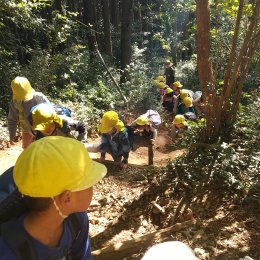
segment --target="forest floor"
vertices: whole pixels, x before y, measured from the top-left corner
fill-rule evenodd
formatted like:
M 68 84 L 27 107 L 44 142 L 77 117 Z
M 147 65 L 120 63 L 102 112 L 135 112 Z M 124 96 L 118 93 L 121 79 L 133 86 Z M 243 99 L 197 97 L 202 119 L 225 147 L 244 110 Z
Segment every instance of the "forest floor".
M 175 224 L 190 221 L 188 226 L 154 242 L 159 242 L 169 240 L 179 240 L 189 245 L 200 259 L 238 259 L 247 255 L 251 256 L 254 260 L 260 259 L 260 211 L 259 206 L 245 205 L 230 199 L 224 199 L 222 192 L 217 186 L 213 187 L 202 186 L 195 198 L 191 198 L 191 203 L 186 207 L 181 205 L 182 194 L 172 170 L 172 174 L 166 174 L 166 165 L 175 158 L 183 154 L 186 150 L 175 150 L 166 145 L 170 142 L 166 132 L 161 132 L 155 145 L 154 154 L 154 166 L 146 166 L 148 161 L 148 148 L 141 143 L 137 143 L 129 159 L 130 166 L 124 171 L 120 169 L 119 165 L 108 164 L 108 174 L 100 183 L 95 186 L 92 204 L 89 210 L 90 230 L 91 242 L 93 251 L 107 246 L 142 236 L 155 231 L 159 232 Z M 21 141 L 14 146 L 0 150 L 0 173 L 12 166 L 21 152 Z M 141 243 L 136 243 L 137 253 L 123 259 L 140 259 L 145 249 L 137 246 Z M 154 201 L 161 207 L 161 211 L 154 207 Z M 102 259 L 122 259 L 115 256 L 111 258 L 99 258 Z M 96 154 L 91 154 L 92 158 L 96 158 Z M 178 210 L 178 215 L 173 214 Z

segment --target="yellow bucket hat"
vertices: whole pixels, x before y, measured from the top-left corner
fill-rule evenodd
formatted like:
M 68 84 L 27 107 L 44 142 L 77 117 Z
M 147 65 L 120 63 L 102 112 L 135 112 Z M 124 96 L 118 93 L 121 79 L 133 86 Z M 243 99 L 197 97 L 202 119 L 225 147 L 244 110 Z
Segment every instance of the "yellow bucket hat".
M 108 111 L 106 112 L 105 112 L 101 120 L 101 124 L 99 126 L 99 131 L 102 133 L 106 133 L 110 132 L 117 123 L 119 119 L 118 115 L 119 114 L 113 111 Z
M 123 122 L 120 120 L 118 120 L 117 124 L 115 126 L 116 130 L 119 132 L 123 131 L 125 127 Z
M 166 60 L 164 63 L 165 66 L 169 67 L 173 65 L 173 64 L 170 60 Z
M 166 94 L 169 94 L 173 92 L 173 89 L 169 88 L 166 89 Z
M 136 121 L 136 124 L 141 126 L 148 125 L 149 124 L 149 120 L 147 116 L 140 116 L 136 119 L 135 123 Z
M 187 89 L 183 89 L 181 90 L 180 91 L 180 96 L 182 100 L 186 97 L 190 96 L 189 95 L 189 91 Z
M 14 167 L 14 181 L 21 193 L 33 197 L 51 197 L 56 196 L 66 191 L 70 191 L 72 192 L 84 190 L 94 185 L 106 175 L 107 170 L 105 166 L 92 160 L 89 156 L 88 152 L 82 143 L 74 139 L 60 136 L 49 136 L 38 140 L 25 149 L 18 158 Z
M 185 122 L 185 117 L 182 115 L 177 115 L 174 117 L 173 124 L 184 124 Z
M 182 88 L 184 86 L 179 82 L 181 81 L 177 81 L 173 83 L 173 88 L 175 92 L 178 88 Z
M 160 75 L 158 76 L 154 79 L 160 82 L 164 82 L 165 81 L 165 77 L 162 75 Z
M 61 127 L 63 126 L 62 119 L 57 115 L 55 110 L 53 106 L 49 104 L 43 104 L 45 103 L 41 104 L 40 104 L 35 107 L 32 112 L 32 118 L 33 124 L 32 129 L 35 130 L 42 131 L 47 130 L 50 126 L 51 124 L 56 123 Z
M 187 107 L 192 107 L 193 106 L 193 102 L 192 98 L 188 97 L 185 97 L 183 100 L 184 105 Z
M 23 77 L 16 77 L 15 79 L 11 81 L 11 87 L 13 94 L 13 100 L 22 101 L 27 101 L 33 98 L 33 94 L 35 93 L 35 90 L 32 88 L 30 83 L 27 78 Z

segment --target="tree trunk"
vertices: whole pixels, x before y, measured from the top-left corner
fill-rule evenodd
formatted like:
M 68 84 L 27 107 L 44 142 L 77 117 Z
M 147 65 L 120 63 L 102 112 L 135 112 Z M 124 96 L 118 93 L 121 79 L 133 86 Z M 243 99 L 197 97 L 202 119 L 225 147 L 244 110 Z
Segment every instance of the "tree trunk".
M 62 6 L 62 1 L 60 0 L 54 0 L 54 5 L 55 9 L 59 11 L 61 13 L 63 9 Z
M 113 56 L 112 51 L 111 33 L 110 26 L 110 7 L 109 0 L 102 0 L 102 8 L 103 20 L 104 26 L 103 24 L 104 29 L 105 45 L 105 52 L 110 58 L 110 63 L 112 63 Z
M 131 47 L 131 31 L 132 27 L 133 7 L 133 0 L 125 0 L 123 1 L 122 2 L 122 8 L 121 29 L 121 69 L 122 73 L 121 75 L 120 82 L 123 83 L 130 79 L 130 75 L 129 74 L 126 70 L 127 65 L 129 65 L 131 61 L 131 52 L 132 54 Z
M 68 0 L 67 5 L 68 3 L 68 11 L 73 12 L 75 12 L 76 11 L 75 2 L 74 0 Z
M 216 119 L 216 113 L 217 104 L 216 99 L 215 80 L 213 74 L 212 65 L 210 55 L 210 6 L 208 0 L 196 0 L 196 4 L 197 8 L 196 10 L 197 20 L 197 63 L 198 69 L 199 79 L 203 94 L 203 96 L 206 101 L 205 111 L 206 123 L 205 133 L 204 138 L 207 139 L 214 137 L 216 135 L 215 131 Z
M 111 21 L 112 25 L 116 28 L 118 28 L 119 24 L 119 14 L 118 1 L 116 0 L 111 0 L 110 3 L 111 7 L 110 11 L 111 9 Z
M 83 20 L 84 24 L 86 24 L 88 28 L 87 31 L 88 45 L 90 53 L 90 58 L 92 61 L 95 57 L 95 53 L 96 35 L 95 31 L 96 27 L 96 17 L 95 0 L 84 0 Z

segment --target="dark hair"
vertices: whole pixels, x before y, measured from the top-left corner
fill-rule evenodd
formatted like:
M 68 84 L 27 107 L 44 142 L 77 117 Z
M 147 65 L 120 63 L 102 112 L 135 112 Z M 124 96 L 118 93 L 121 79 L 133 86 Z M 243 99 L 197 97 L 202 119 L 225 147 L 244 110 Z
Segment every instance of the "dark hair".
M 52 203 L 52 202 L 51 198 L 41 198 L 43 197 L 36 198 L 28 196 L 24 196 L 24 198 L 23 198 L 27 207 L 29 211 L 33 211 L 40 212 L 44 211 L 48 209 Z

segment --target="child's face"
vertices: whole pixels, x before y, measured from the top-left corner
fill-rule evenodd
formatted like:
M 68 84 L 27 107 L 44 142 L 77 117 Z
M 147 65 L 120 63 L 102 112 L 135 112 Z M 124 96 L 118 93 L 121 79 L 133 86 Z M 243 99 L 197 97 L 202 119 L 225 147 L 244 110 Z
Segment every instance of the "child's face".
M 40 132 L 45 136 L 49 136 L 52 135 L 56 128 L 55 122 L 54 124 L 53 122 L 46 130 Z
M 74 192 L 76 197 L 75 204 L 75 208 L 80 212 L 86 211 L 91 203 L 91 202 L 93 195 L 93 187 L 90 187 L 90 188 L 80 191 Z
M 138 129 L 139 132 L 143 132 L 145 129 L 145 125 L 141 125 L 143 126 L 139 125 L 138 128 Z
M 175 127 L 179 129 L 185 126 L 181 123 L 179 124 L 175 124 Z
M 111 135 L 117 131 L 116 128 L 112 128 L 112 130 L 107 133 Z

